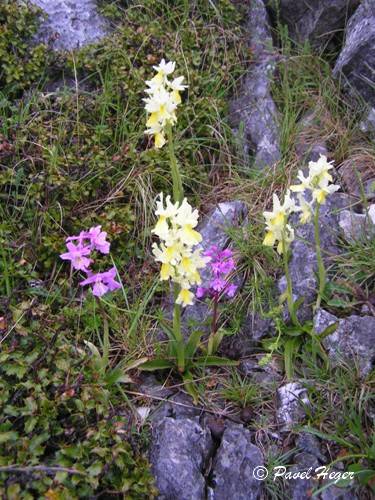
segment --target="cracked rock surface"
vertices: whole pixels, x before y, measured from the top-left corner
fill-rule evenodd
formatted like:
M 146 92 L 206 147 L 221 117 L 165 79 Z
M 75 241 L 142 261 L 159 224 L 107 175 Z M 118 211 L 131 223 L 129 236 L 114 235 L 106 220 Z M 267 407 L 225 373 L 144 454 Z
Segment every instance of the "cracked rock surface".
M 314 326 L 315 330 L 318 334 L 323 332 L 329 326 L 337 322 L 337 327 L 335 331 L 323 339 L 323 344 L 333 364 L 336 365 L 343 361 L 353 363 L 353 361 L 357 363 L 361 376 L 366 376 L 375 366 L 375 317 L 371 316 L 361 316 L 353 315 L 346 318 L 340 319 L 324 310 L 319 308 L 314 319 Z
M 150 454 L 153 473 L 156 480 L 156 485 L 159 491 L 159 500 L 202 500 L 206 498 L 204 473 L 205 465 L 205 459 L 209 456 L 212 445 L 210 431 L 201 427 L 196 419 L 185 418 L 177 419 L 165 417 L 153 428 L 153 441 Z
M 262 0 L 253 0 L 250 4 L 247 21 L 248 44 L 252 54 L 252 62 L 245 77 L 238 99 L 232 102 L 231 109 L 231 116 L 232 122 L 238 133 L 243 129 L 243 136 L 238 139 L 243 142 L 244 153 L 247 157 L 250 151 L 254 152 L 254 165 L 260 168 L 272 165 L 281 158 L 278 116 L 277 110 L 270 91 L 272 77 L 275 67 L 275 55 L 272 45 L 272 40 L 267 11 Z
M 93 0 L 32 0 L 33 3 L 45 11 L 48 17 L 42 24 L 39 32 L 38 39 L 51 45 L 54 50 L 71 50 L 98 41 L 106 35 L 107 27 L 105 19 L 98 14 L 96 2 Z
M 347 20 L 359 3 L 360 0 L 280 0 L 277 8 L 279 9 L 281 19 L 288 27 L 291 38 L 300 43 L 308 41 L 315 47 L 324 47 L 331 40 L 334 35 L 343 30 Z M 268 0 L 267 5 L 274 10 L 275 0 Z
M 239 425 L 232 424 L 225 429 L 221 442 L 213 462 L 211 477 L 211 486 L 209 489 L 208 499 L 213 500 L 226 500 L 230 499 L 243 500 L 255 500 L 260 498 L 262 490 L 262 481 L 255 479 L 253 475 L 253 470 L 257 467 L 263 466 L 263 459 L 262 454 L 259 448 L 250 442 L 250 432 L 246 429 Z
M 371 106 L 375 106 L 375 75 L 374 71 L 375 63 L 375 0 L 364 0 L 349 21 L 346 31 L 345 43 L 334 68 L 333 73 L 336 77 L 343 76 L 343 82 L 350 93 L 359 93 L 363 99 L 367 101 Z
M 203 499 L 224 500 L 231 498 L 238 500 L 254 500 L 259 499 L 262 491 L 262 481 L 254 479 L 253 472 L 254 468 L 263 466 L 263 456 L 259 448 L 251 443 L 251 433 L 241 425 L 232 423 L 227 421 L 220 432 L 215 434 L 213 424 L 214 417 L 200 419 L 194 408 L 187 409 L 182 407 L 177 413 L 170 411 L 169 403 L 165 403 L 160 412 L 154 416 L 150 459 L 159 494 L 158 499 L 163 500 L 199 500 Z

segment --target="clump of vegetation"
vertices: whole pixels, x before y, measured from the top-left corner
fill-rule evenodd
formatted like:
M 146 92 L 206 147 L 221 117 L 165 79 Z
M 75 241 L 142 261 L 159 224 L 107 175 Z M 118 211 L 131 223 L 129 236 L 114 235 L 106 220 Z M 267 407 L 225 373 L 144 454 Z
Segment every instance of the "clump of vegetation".
M 5 88 L 4 95 L 15 95 L 21 91 L 28 88 L 33 83 L 39 80 L 43 74 L 46 66 L 47 51 L 45 44 L 34 44 L 33 40 L 38 28 L 42 11 L 28 1 L 18 0 L 2 0 L 0 7 L 0 23 L 1 27 L 0 36 L 0 88 Z
M 1 374 L 0 471 L 1 495 L 10 498 L 86 498 L 93 495 L 122 494 L 129 498 L 152 498 L 155 493 L 139 437 L 133 439 L 133 412 L 125 391 L 124 364 L 154 353 L 148 337 L 157 316 L 158 296 L 151 298 L 158 289 L 156 265 L 150 262 L 150 234 L 153 200 L 159 191 L 170 191 L 168 151 L 156 152 L 151 139 L 145 135 L 144 82 L 162 58 L 173 59 L 189 85 L 176 129 L 176 146 L 185 192 L 198 204 L 210 181 L 212 165 L 220 176 L 229 177 L 235 158 L 231 151 L 230 129 L 223 119 L 226 114 L 227 100 L 243 70 L 239 62 L 245 58 L 237 14 L 229 0 L 224 0 L 214 7 L 203 1 L 194 3 L 145 0 L 141 2 L 122 2 L 119 22 L 111 36 L 94 45 L 60 57 L 62 72 L 55 76 L 58 82 L 47 81 L 27 92 L 16 103 L 13 98 L 39 79 L 44 70 L 51 77 L 45 55 L 39 72 L 22 74 L 7 83 L 0 112 L 0 248 L 0 294 Z M 57 257 L 63 252 L 65 237 L 100 225 L 111 241 L 111 254 L 103 256 L 106 267 L 117 266 L 121 291 L 98 302 L 83 287 L 74 287 L 66 264 Z M 19 25 L 23 35 L 22 58 L 37 49 L 25 43 L 35 34 L 37 19 L 24 17 Z M 14 15 L 14 1 L 0 6 L 0 10 Z M 38 12 L 25 3 L 28 12 Z M 103 352 L 100 363 L 98 368 L 98 352 Z M 14 78 L 18 72 L 9 69 Z
M 0 184 L 7 195 L 3 205 L 5 225 L 2 230 L 5 257 L 12 270 L 11 289 L 25 286 L 24 270 L 29 264 L 34 278 L 45 279 L 54 267 L 65 233 L 76 234 L 84 226 L 89 227 L 100 224 L 109 235 L 123 268 L 134 258 L 139 262 L 149 233 L 143 231 L 146 221 L 151 217 L 150 200 L 161 190 L 169 191 L 168 154 L 156 152 L 144 132 L 144 81 L 152 71 L 152 66 L 163 57 L 176 60 L 186 75 L 189 85 L 187 101 L 179 119 L 176 141 L 184 185 L 190 193 L 198 194 L 208 183 L 209 167 L 213 164 L 227 174 L 231 159 L 226 141 L 228 130 L 222 119 L 227 105 L 226 98 L 241 73 L 239 41 L 241 34 L 234 20 L 207 24 L 203 16 L 208 7 L 195 8 L 184 24 L 183 11 L 176 5 L 171 14 L 164 8 L 154 9 L 154 1 L 147 0 L 124 11 L 123 22 L 110 37 L 95 45 L 83 49 L 67 59 L 66 78 L 76 72 L 78 84 L 59 92 L 35 92 L 32 98 L 16 107 L 9 105 L 2 117 L 4 142 L 8 147 L 1 152 Z M 23 269 L 14 269 L 20 259 L 24 261 Z M 229 8 L 229 2 L 223 2 L 223 13 Z M 134 233 L 134 219 L 137 218 L 137 229 Z
M 98 360 L 85 348 L 76 346 L 69 337 L 69 330 L 65 330 L 60 318 L 55 318 L 62 328 L 53 332 L 51 309 L 46 306 L 35 306 L 31 303 L 24 303 L 20 309 L 14 311 L 14 318 L 18 317 L 18 325 L 3 344 L 0 359 L 0 402 L 1 408 L 0 431 L 0 495 L 9 499 L 42 497 L 49 498 L 86 498 L 97 492 L 113 491 L 122 492 L 132 498 L 153 498 L 154 487 L 147 463 L 140 451 L 132 449 L 130 444 L 132 431 L 131 416 L 113 376 L 103 373 L 98 367 Z

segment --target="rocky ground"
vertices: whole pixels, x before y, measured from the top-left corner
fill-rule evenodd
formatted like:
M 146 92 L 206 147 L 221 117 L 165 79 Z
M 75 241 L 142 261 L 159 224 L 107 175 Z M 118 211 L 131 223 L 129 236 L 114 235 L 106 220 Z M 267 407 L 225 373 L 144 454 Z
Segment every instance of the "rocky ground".
M 137 431 L 150 430 L 144 449 L 158 493 L 131 492 L 126 498 L 200 499 L 319 498 L 323 500 L 371 498 L 374 491 L 375 445 L 374 438 L 375 290 L 375 206 L 374 202 L 375 162 L 375 0 L 308 0 L 301 2 L 286 0 L 238 1 L 243 48 L 252 58 L 238 63 L 243 69 L 229 98 L 224 119 L 233 135 L 234 163 L 241 166 L 235 183 L 223 168 L 211 165 L 210 175 L 202 181 L 202 206 L 205 216 L 200 225 L 204 249 L 212 246 L 238 248 L 241 262 L 236 279 L 241 291 L 233 303 L 226 304 L 221 320 L 228 331 L 220 347 L 220 354 L 239 361 L 234 370 L 207 369 L 198 375 L 199 403 L 195 405 L 173 374 L 147 375 L 132 371 L 132 384 L 124 388 L 135 412 Z M 268 262 L 263 255 L 261 210 L 268 207 L 273 189 L 282 192 L 293 180 L 297 171 L 322 154 L 336 161 L 335 179 L 343 188 L 328 199 L 320 214 L 321 247 L 330 278 L 330 288 L 318 311 L 313 309 L 317 292 L 317 264 L 312 223 L 299 227 L 290 251 L 290 270 L 295 300 L 301 299 L 297 319 L 313 333 L 299 337 L 298 352 L 293 358 L 294 376 L 286 378 L 282 345 L 271 346 L 287 332 L 281 330 L 280 322 L 289 323 L 286 307 L 276 320 L 273 313 L 279 295 L 285 292 L 286 280 L 273 255 Z M 66 0 L 53 2 L 33 1 L 48 13 L 36 36 L 56 52 L 76 49 L 100 40 L 115 29 L 108 18 L 108 11 L 99 11 L 95 2 Z M 327 477 L 275 477 L 275 467 L 284 467 L 291 472 L 316 470 L 326 465 L 333 472 L 356 471 L 356 479 L 335 483 Z M 184 311 L 182 322 L 187 335 L 197 324 L 208 330 L 209 304 L 198 302 Z M 163 334 L 152 321 L 145 327 L 153 333 L 138 351 L 154 354 L 154 342 L 162 342 Z M 209 158 L 225 164 L 227 156 L 223 150 Z M 159 303 L 167 317 L 172 313 L 169 303 Z M 132 357 L 137 352 L 118 347 L 120 354 Z M 319 355 L 314 347 L 317 337 L 326 357 Z M 3 119 L 3 144 L 9 144 Z M 267 365 L 258 361 L 270 352 Z M 53 93 L 60 83 L 54 81 L 49 91 Z M 8 489 L 13 483 L 3 476 Z M 146 31 L 139 31 L 141 41 Z M 78 78 L 72 79 L 73 90 Z

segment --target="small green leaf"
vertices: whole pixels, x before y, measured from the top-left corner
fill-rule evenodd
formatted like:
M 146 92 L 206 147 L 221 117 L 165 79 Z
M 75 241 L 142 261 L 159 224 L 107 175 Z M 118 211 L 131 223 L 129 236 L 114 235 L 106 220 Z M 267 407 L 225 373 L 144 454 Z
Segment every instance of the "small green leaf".
M 348 471 L 356 473 L 355 474 L 355 476 L 360 483 L 360 484 L 365 485 L 363 486 L 370 485 L 374 490 L 375 486 L 375 482 L 374 485 L 369 484 L 375 479 L 375 471 L 374 469 L 370 469 L 364 468 L 363 464 L 358 463 L 354 463 L 356 464 L 352 464 L 348 467 Z
M 284 346 L 284 357 L 285 371 L 288 379 L 292 379 L 294 374 L 294 359 L 299 347 L 300 342 L 298 338 L 293 338 L 287 340 Z
M 223 358 L 218 356 L 208 356 L 204 357 L 196 358 L 193 363 L 194 365 L 199 366 L 238 366 L 239 362 L 235 360 L 231 360 L 227 358 Z
M 202 332 L 198 330 L 194 330 L 191 334 L 185 347 L 185 356 L 187 359 L 193 357 L 199 344 L 202 334 Z
M 299 326 L 287 326 L 289 327 L 285 327 L 284 332 L 288 335 L 293 337 L 297 337 L 302 335 L 305 333 L 303 327 Z
M 337 328 L 339 323 L 337 322 L 335 322 L 324 329 L 324 331 L 319 334 L 317 334 L 317 337 L 321 340 L 325 338 L 335 332 Z
M 103 464 L 101 462 L 97 461 L 98 462 L 94 462 L 87 470 L 87 471 L 89 475 L 94 477 L 99 475 L 101 472 L 103 468 Z
M 188 371 L 186 371 L 182 376 L 184 382 L 184 386 L 189 395 L 192 397 L 194 404 L 197 404 L 199 400 L 199 394 L 196 388 L 192 374 Z
M 10 441 L 15 441 L 18 439 L 19 435 L 17 432 L 13 431 L 8 431 L 6 432 L 0 432 L 0 444 Z
M 106 374 L 104 379 L 106 384 L 111 386 L 117 383 L 127 383 L 131 382 L 131 380 L 129 376 L 125 375 L 122 369 L 117 367 L 112 370 Z
M 138 367 L 139 370 L 146 371 L 152 371 L 172 368 L 175 366 L 175 362 L 161 358 L 157 358 L 143 363 Z

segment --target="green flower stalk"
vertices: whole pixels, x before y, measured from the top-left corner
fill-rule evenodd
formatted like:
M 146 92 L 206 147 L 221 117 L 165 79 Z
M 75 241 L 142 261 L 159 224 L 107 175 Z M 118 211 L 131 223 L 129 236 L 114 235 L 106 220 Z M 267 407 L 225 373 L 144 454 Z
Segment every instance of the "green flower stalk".
M 296 210 L 296 206 L 294 201 L 287 190 L 283 205 L 276 194 L 273 195 L 273 207 L 272 211 L 267 211 L 263 213 L 266 220 L 266 234 L 263 243 L 266 246 L 273 246 L 277 243 L 277 252 L 283 256 L 284 273 L 286 277 L 287 285 L 286 293 L 288 309 L 293 324 L 297 326 L 299 323 L 295 311 L 291 277 L 290 277 L 288 261 L 288 250 L 291 243 L 294 239 L 294 230 L 288 223 L 288 216 Z
M 314 217 L 314 233 L 316 253 L 318 270 L 319 286 L 317 299 L 315 308 L 318 309 L 320 306 L 321 302 L 324 292 L 326 284 L 326 272 L 322 255 L 320 238 L 319 225 L 319 221 L 320 205 L 321 204 L 317 203 L 315 208 Z
M 319 227 L 319 217 L 321 205 L 325 203 L 326 197 L 339 189 L 339 185 L 329 184 L 333 180 L 332 176 L 329 172 L 333 167 L 332 162 L 328 162 L 325 156 L 321 155 L 317 162 L 309 162 L 309 172 L 306 178 L 301 170 L 298 173 L 298 178 L 302 183 L 290 187 L 291 191 L 298 193 L 300 205 L 297 209 L 301 214 L 300 220 L 303 224 L 309 222 L 313 217 L 314 229 L 314 234 L 319 284 L 315 309 L 319 309 L 326 285 L 326 272 L 322 255 Z M 310 192 L 311 201 L 308 201 L 304 195 L 306 192 Z
M 173 197 L 175 202 L 182 202 L 184 195 L 182 180 L 179 169 L 177 159 L 175 153 L 173 134 L 172 127 L 169 123 L 166 128 L 167 135 L 168 141 L 168 146 L 170 161 L 172 178 L 173 186 Z
M 173 187 L 173 198 L 175 205 L 167 201 L 166 213 L 162 214 L 164 208 L 159 209 L 159 220 L 154 231 L 161 238 L 166 235 L 165 231 L 168 226 L 167 220 L 171 221 L 176 217 L 178 204 L 182 210 L 187 205 L 183 203 L 184 194 L 182 180 L 175 152 L 174 141 L 172 127 L 177 121 L 176 109 L 181 102 L 180 92 L 188 87 L 182 84 L 184 76 L 170 80 L 170 75 L 174 72 L 175 62 L 162 60 L 159 65 L 153 67 L 157 72 L 153 78 L 146 82 L 147 88 L 145 92 L 148 96 L 145 100 L 145 108 L 148 114 L 146 134 L 153 136 L 155 147 L 160 150 L 167 141 L 168 147 Z M 197 269 L 200 264 L 196 259 L 194 271 L 196 274 L 194 278 L 178 271 L 179 280 L 175 279 L 174 288 L 175 302 L 173 316 L 173 330 L 177 346 L 178 370 L 183 373 L 185 369 L 183 345 L 183 339 L 181 331 L 181 304 L 186 305 L 192 303 L 192 293 L 190 289 L 191 284 L 196 283 L 199 276 Z M 176 248 L 179 244 L 186 245 L 186 240 L 179 243 L 168 237 L 164 241 L 164 250 L 158 248 L 157 257 L 162 263 L 161 279 L 176 278 L 175 266 L 177 262 L 175 253 L 180 250 Z M 194 216 L 191 225 L 190 243 L 195 244 L 199 242 L 198 234 L 192 229 L 196 223 Z M 181 257 L 181 262 L 187 262 L 188 256 Z M 169 251 L 170 257 L 165 257 Z M 176 223 L 175 219 L 172 225 Z
M 288 261 L 289 261 L 289 257 L 287 249 L 287 245 L 285 236 L 282 237 L 283 259 L 283 266 L 286 279 L 287 286 L 286 293 L 287 302 L 289 314 L 293 324 L 298 327 L 300 324 L 296 314 L 293 295 L 293 291 L 292 282 L 289 270 L 289 266 Z

